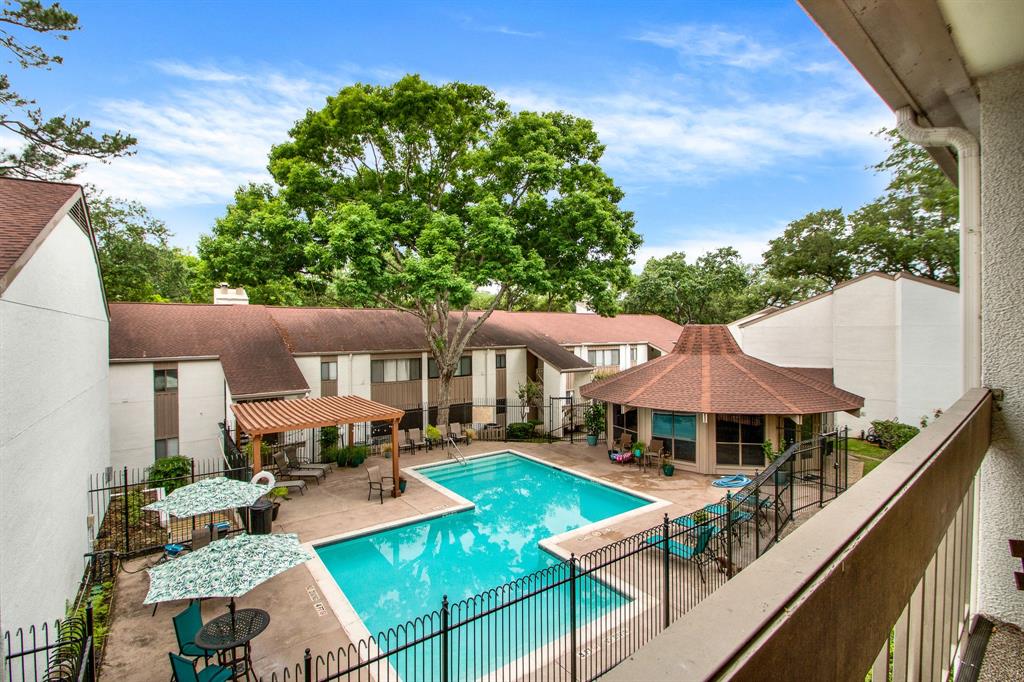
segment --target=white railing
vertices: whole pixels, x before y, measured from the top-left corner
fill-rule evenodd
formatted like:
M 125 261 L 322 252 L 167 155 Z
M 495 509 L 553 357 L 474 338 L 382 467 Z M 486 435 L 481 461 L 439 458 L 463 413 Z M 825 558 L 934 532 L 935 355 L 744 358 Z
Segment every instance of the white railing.
M 983 388 L 969 391 L 939 419 L 836 500 L 792 532 L 776 546 L 608 675 L 607 680 L 664 679 L 762 679 L 766 676 L 782 679 L 862 680 L 870 669 L 876 682 L 912 680 L 948 680 L 965 642 L 971 616 L 977 491 L 975 480 L 991 438 L 991 394 Z

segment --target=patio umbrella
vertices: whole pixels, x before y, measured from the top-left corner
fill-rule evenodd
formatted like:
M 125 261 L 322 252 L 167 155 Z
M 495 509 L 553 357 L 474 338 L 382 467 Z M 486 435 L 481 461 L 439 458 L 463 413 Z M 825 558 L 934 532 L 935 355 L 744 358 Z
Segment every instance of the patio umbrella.
M 144 603 L 149 604 L 165 601 L 219 597 L 231 597 L 230 610 L 234 618 L 234 598 L 245 594 L 263 582 L 312 558 L 300 547 L 297 534 L 279 534 L 257 535 L 240 534 L 232 538 L 218 541 L 168 562 L 149 568 L 150 587 Z
M 176 489 L 163 499 L 143 507 L 144 510 L 166 512 L 176 517 L 183 518 L 196 516 L 239 507 L 249 507 L 270 490 L 269 486 L 230 479 L 223 477 L 215 477 L 201 480 Z

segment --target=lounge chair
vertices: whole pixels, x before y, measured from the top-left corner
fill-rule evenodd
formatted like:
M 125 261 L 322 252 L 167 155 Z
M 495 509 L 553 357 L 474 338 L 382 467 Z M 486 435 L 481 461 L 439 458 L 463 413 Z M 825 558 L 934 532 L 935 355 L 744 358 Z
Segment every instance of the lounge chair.
M 426 447 L 427 443 L 423 436 L 420 428 L 413 428 L 408 430 L 408 441 L 413 448 L 413 450 Z
M 231 679 L 233 673 L 229 668 L 218 665 L 210 665 L 197 672 L 195 662 L 169 652 L 174 681 L 179 682 L 224 682 Z
M 307 469 L 313 471 L 321 471 L 325 476 L 333 469 L 331 463 L 304 463 L 299 460 L 297 453 L 298 445 L 289 445 L 282 449 L 289 466 L 294 469 Z
M 392 476 L 382 476 L 379 465 L 378 466 L 366 467 L 368 478 L 369 489 L 368 494 L 368 501 L 370 500 L 374 492 L 379 493 L 380 499 L 380 503 L 383 504 L 384 492 L 386 490 L 390 492 L 394 490 L 394 480 Z
M 655 535 L 646 539 L 647 544 L 653 547 L 662 548 L 667 547 L 670 554 L 695 565 L 701 578 L 702 582 L 706 582 L 703 570 L 703 566 L 715 560 L 714 554 L 710 549 L 710 539 L 714 535 L 713 526 L 709 524 L 702 524 L 696 532 L 696 541 L 694 545 L 689 545 L 670 539 L 666 541 L 662 535 Z
M 194 599 L 183 611 L 176 615 L 172 619 L 180 655 L 196 660 L 202 658 L 205 664 L 209 665 L 209 660 L 217 652 L 199 647 L 194 642 L 195 637 L 203 625 L 200 608 L 200 601 Z
M 306 469 L 298 469 L 290 467 L 283 452 L 275 452 L 273 455 L 278 471 L 278 477 L 283 477 L 287 479 L 310 479 L 314 480 L 318 483 L 324 476 L 323 472 Z
M 467 438 L 465 434 L 461 423 L 457 423 L 451 425 L 450 435 L 453 440 L 467 442 Z

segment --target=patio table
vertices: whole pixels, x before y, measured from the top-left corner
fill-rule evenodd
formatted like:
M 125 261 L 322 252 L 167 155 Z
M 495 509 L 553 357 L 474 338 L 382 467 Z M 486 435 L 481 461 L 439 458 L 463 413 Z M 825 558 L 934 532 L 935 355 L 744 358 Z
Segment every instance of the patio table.
M 268 627 L 270 620 L 269 614 L 261 609 L 248 608 L 236 610 L 213 619 L 201 627 L 193 642 L 201 648 L 217 651 L 218 663 L 232 670 L 232 680 L 241 679 L 249 680 L 251 672 L 253 680 L 259 680 L 252 670 L 251 649 L 251 641 Z M 242 648 L 242 656 L 237 655 Z

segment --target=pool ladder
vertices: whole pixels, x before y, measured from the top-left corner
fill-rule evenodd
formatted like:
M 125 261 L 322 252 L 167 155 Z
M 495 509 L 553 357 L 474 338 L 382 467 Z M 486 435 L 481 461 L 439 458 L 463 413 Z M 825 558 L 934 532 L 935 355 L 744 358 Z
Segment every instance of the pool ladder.
M 448 435 L 447 438 L 447 456 L 454 459 L 461 464 L 465 465 L 466 461 L 464 455 L 452 436 Z

